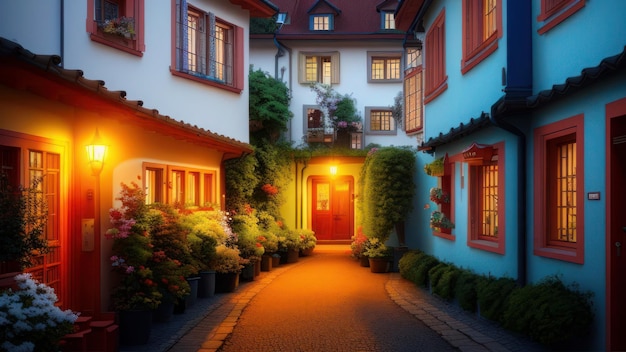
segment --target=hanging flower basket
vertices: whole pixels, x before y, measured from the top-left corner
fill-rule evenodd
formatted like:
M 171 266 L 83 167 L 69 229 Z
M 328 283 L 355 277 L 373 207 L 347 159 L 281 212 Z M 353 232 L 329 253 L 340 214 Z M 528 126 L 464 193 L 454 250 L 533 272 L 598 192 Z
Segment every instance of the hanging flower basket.
M 430 227 L 437 230 L 446 229 L 453 229 L 455 226 L 453 222 L 448 218 L 446 216 L 443 212 L 439 211 L 433 211 L 430 218 Z
M 434 176 L 443 176 L 444 174 L 444 157 L 436 159 L 433 162 L 429 163 L 424 166 L 424 169 L 427 175 Z
M 434 187 L 430 189 L 430 200 L 436 203 L 436 204 L 440 204 L 449 203 L 450 199 L 449 195 L 440 188 L 436 187 Z

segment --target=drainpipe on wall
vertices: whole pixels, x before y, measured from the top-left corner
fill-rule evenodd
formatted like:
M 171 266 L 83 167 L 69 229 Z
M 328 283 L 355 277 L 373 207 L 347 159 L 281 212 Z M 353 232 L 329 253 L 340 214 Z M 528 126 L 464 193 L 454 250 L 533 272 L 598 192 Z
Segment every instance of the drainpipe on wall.
M 278 30 L 274 33 L 273 39 L 274 43 L 278 50 L 275 56 L 275 79 L 283 81 L 281 76 L 279 79 L 279 74 L 278 61 L 280 57 L 284 56 L 286 50 L 288 54 L 288 64 L 289 68 L 288 83 L 289 95 L 292 91 L 292 66 L 291 62 L 292 50 L 288 47 L 278 41 L 276 37 Z M 294 119 L 289 119 L 289 128 L 290 136 L 289 140 L 293 142 L 292 133 L 292 120 Z
M 64 68 L 64 58 L 65 60 L 64 51 L 64 0 L 61 0 L 60 3 L 60 54 L 59 54 L 61 58 L 60 67 Z
M 300 229 L 304 228 L 303 227 L 303 189 L 302 185 L 304 184 L 304 172 L 308 165 L 308 160 L 307 158 L 304 162 L 304 166 L 301 170 L 300 181 L 300 195 L 301 193 L 300 200 L 300 207 L 299 205 L 300 211 Z
M 517 283 L 521 286 L 526 285 L 527 279 L 527 259 L 526 212 L 526 159 L 526 136 L 523 131 L 503 119 L 507 115 L 497 112 L 497 107 L 507 103 L 504 97 L 496 102 L 491 108 L 490 119 L 494 125 L 515 135 L 518 137 L 517 169 L 518 173 L 518 209 L 517 258 Z

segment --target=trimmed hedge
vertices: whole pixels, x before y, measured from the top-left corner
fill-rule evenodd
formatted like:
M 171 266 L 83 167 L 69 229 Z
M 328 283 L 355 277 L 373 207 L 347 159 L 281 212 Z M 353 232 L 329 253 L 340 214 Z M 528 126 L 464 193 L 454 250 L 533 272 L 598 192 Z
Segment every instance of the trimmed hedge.
M 435 257 L 418 250 L 413 250 L 405 253 L 398 263 L 401 276 L 419 286 L 426 287 L 430 283 L 433 294 L 448 301 L 456 298 L 460 307 L 473 313 L 478 310 L 481 316 L 500 323 L 507 329 L 524 334 L 533 340 L 551 347 L 562 345 L 574 338 L 588 334 L 594 317 L 592 307 L 592 292 L 580 292 L 576 284 L 566 286 L 555 276 L 546 278 L 535 284 L 530 284 L 520 288 L 512 278 L 504 277 L 498 278 L 475 274 L 470 270 L 458 268 L 452 264 L 441 262 Z

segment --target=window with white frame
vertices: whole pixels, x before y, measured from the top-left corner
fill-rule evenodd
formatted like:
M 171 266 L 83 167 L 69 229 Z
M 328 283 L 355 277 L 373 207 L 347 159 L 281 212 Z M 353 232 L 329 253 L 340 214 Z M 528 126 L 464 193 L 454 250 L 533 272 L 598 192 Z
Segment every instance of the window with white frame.
M 339 84 L 339 52 L 311 53 L 301 52 L 299 55 L 299 70 L 298 74 L 300 83 L 305 84 L 315 83 L 332 84 Z

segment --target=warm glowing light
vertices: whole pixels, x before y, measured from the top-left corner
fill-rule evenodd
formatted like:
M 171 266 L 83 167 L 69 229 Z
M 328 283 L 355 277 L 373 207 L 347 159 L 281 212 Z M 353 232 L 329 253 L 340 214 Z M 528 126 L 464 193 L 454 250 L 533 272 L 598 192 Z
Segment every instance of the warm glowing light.
M 338 167 L 335 165 L 331 165 L 330 168 L 330 174 L 332 175 L 336 175 L 338 170 Z
M 98 129 L 96 129 L 94 136 L 91 143 L 85 147 L 88 155 L 88 162 L 92 170 L 93 175 L 98 175 L 102 170 L 108 146 L 104 144 L 101 140 Z

